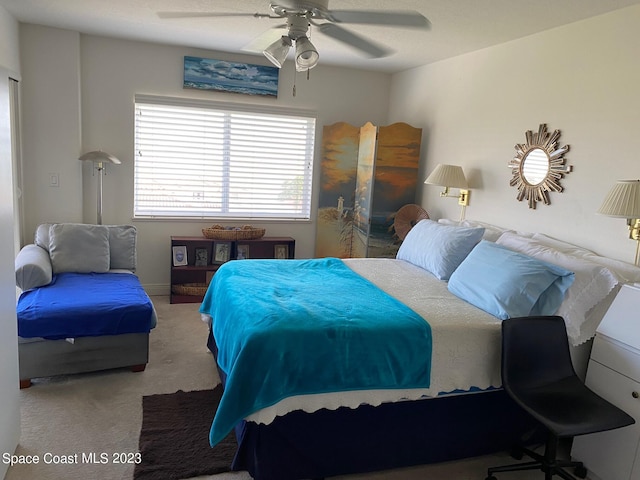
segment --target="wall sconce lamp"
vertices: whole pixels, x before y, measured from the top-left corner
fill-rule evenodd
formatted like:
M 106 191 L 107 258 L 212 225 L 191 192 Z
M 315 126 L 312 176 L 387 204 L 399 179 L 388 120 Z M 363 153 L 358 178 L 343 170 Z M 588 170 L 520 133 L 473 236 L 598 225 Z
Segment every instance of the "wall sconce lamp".
M 424 182 L 425 184 L 429 184 L 446 187 L 440 194 L 441 197 L 449 197 L 458 199 L 458 204 L 461 205 L 461 214 L 460 221 L 464 220 L 465 209 L 469 204 L 470 193 L 468 186 L 462 167 L 456 165 L 438 164 Z M 451 195 L 448 188 L 456 188 L 460 189 L 458 195 Z
M 88 161 L 93 162 L 94 167 L 98 172 L 97 204 L 97 224 L 102 226 L 102 189 L 103 173 L 106 167 L 105 163 L 109 163 L 117 165 L 122 163 L 119 159 L 112 155 L 99 149 L 98 151 L 92 151 L 84 154 L 79 157 L 79 161 Z
M 629 238 L 637 241 L 634 264 L 638 267 L 640 259 L 640 180 L 619 180 L 611 189 L 597 213 L 609 216 L 621 218 L 626 218 L 629 229 Z

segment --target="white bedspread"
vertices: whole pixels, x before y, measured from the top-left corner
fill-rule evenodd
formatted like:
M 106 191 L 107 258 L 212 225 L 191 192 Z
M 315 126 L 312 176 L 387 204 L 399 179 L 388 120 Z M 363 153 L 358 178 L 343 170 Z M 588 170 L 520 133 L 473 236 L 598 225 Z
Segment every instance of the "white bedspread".
M 446 282 L 440 281 L 424 270 L 402 260 L 374 258 L 344 259 L 345 263 L 356 272 L 368 279 L 422 316 L 431 325 L 433 342 L 431 385 L 429 389 L 391 390 L 372 390 L 296 396 L 285 399 L 273 406 L 252 414 L 246 420 L 268 424 L 277 416 L 296 410 L 311 412 L 324 408 L 333 410 L 343 406 L 355 408 L 362 404 L 379 405 L 385 402 L 418 399 L 425 396 L 434 396 L 442 392 L 451 392 L 455 390 L 468 390 L 472 387 L 483 389 L 500 386 L 501 324 L 499 320 L 460 299 L 448 291 Z

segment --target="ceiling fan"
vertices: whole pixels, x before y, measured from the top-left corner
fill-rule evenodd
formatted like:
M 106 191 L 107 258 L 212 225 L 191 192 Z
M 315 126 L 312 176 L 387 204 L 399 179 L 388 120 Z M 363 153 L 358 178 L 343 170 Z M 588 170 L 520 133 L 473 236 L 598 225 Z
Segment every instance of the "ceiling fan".
M 319 53 L 309 39 L 309 30 L 312 25 L 320 32 L 353 48 L 371 58 L 380 58 L 393 53 L 387 48 L 348 30 L 339 25 L 345 23 L 393 26 L 426 29 L 430 27 L 430 21 L 420 13 L 412 11 L 394 11 L 384 10 L 370 11 L 348 10 L 331 10 L 328 6 L 329 0 L 278 0 L 270 3 L 271 13 L 255 13 L 173 12 L 159 12 L 158 17 L 165 18 L 213 17 L 252 16 L 256 18 L 264 18 L 286 20 L 285 24 L 278 25 L 263 34 L 242 49 L 261 52 L 277 67 L 281 68 L 291 48 L 295 45 L 295 62 L 297 71 L 309 70 L 317 65 L 319 58 Z

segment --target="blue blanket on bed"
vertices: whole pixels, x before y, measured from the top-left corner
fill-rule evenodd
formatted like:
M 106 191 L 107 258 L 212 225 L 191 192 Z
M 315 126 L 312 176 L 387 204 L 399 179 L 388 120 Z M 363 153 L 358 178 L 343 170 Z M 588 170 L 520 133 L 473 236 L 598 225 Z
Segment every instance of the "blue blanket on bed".
M 247 260 L 227 262 L 216 272 L 199 311 L 211 315 L 213 322 L 212 331 L 218 347 L 218 364 L 227 377 L 224 392 L 210 431 L 210 442 L 212 446 L 221 440 L 245 417 L 284 398 L 295 395 L 366 389 L 411 388 L 429 387 L 430 381 L 431 351 L 431 329 L 428 323 L 413 311 L 350 269 L 338 258 L 306 260 Z
M 149 332 L 154 326 L 153 306 L 136 275 L 125 273 L 61 273 L 56 275 L 49 285 L 26 291 L 21 294 L 17 305 L 18 335 L 23 338 L 40 337 L 53 339 Z

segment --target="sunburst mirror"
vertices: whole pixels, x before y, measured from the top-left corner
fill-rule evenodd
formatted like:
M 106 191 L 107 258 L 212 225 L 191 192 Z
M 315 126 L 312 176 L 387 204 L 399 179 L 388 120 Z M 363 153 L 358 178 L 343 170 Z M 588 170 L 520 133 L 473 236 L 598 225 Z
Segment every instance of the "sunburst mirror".
M 560 184 L 560 179 L 566 174 L 572 171 L 572 165 L 566 165 L 564 155 L 569 149 L 569 145 L 558 147 L 557 143 L 560 136 L 560 130 L 556 130 L 552 133 L 548 133 L 546 124 L 540 124 L 538 132 L 534 133 L 530 130 L 525 133 L 526 144 L 515 144 L 516 156 L 507 164 L 512 170 L 513 177 L 510 181 L 510 185 L 518 188 L 517 201 L 527 200 L 530 208 L 535 209 L 537 202 L 542 201 L 545 205 L 550 205 L 549 191 L 562 192 L 563 188 Z

